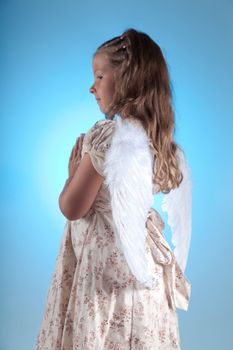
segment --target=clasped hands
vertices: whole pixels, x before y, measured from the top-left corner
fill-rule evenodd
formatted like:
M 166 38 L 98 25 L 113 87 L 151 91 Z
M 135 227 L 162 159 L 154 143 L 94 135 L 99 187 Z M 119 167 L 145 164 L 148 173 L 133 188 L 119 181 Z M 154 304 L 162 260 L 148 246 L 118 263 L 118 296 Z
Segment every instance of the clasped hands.
M 69 171 L 69 178 L 72 178 L 78 167 L 81 160 L 81 153 L 83 141 L 83 139 L 85 135 L 86 134 L 82 133 L 81 134 L 76 140 L 76 142 L 73 148 L 72 149 L 71 154 L 69 158 L 68 173 Z

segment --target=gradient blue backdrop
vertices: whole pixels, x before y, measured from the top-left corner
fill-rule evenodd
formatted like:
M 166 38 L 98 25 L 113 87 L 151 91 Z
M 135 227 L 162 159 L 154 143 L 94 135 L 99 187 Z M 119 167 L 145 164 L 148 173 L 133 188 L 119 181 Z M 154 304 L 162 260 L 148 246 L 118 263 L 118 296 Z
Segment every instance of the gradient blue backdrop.
M 77 137 L 88 130 L 97 120 L 104 118 L 89 90 L 93 78 L 91 65 L 92 55 L 98 45 L 130 27 L 146 32 L 161 46 L 169 66 L 174 92 L 174 105 L 176 116 L 176 139 L 186 151 L 193 172 L 193 233 L 186 275 L 193 285 L 188 313 L 178 309 L 180 326 L 182 350 L 210 350 L 230 349 L 232 345 L 233 320 L 232 239 L 233 224 L 232 185 L 233 166 L 232 157 L 233 143 L 232 128 L 233 94 L 232 89 L 233 67 L 233 2 L 208 0 L 184 1 L 140 1 L 132 0 L 112 2 L 108 1 L 30 0 L 2 0 L 0 4 L 1 50 L 1 182 L 1 321 L 0 350 L 33 350 L 41 321 L 48 289 L 63 231 L 65 220 L 59 209 L 58 198 L 68 174 L 67 168 L 69 155 Z M 154 203 L 159 211 L 160 198 Z M 166 228 L 166 234 L 169 240 L 169 232 Z

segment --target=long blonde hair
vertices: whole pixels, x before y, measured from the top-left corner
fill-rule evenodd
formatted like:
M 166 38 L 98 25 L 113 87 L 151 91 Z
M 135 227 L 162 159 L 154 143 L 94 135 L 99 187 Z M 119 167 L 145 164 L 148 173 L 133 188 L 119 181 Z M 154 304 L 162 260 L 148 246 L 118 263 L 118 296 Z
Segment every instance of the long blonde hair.
M 98 47 L 94 55 L 102 52 L 106 53 L 110 64 L 116 73 L 115 86 L 115 92 L 108 113 L 110 115 L 118 114 L 126 118 L 131 116 L 141 121 L 148 135 L 152 142 L 155 157 L 153 182 L 158 192 L 168 193 L 171 189 L 178 187 L 183 178 L 182 172 L 180 170 L 176 152 L 179 147 L 173 139 L 174 127 L 174 114 L 172 106 L 172 95 L 168 68 L 162 52 L 159 46 L 146 34 L 130 28 L 121 35 L 105 42 Z

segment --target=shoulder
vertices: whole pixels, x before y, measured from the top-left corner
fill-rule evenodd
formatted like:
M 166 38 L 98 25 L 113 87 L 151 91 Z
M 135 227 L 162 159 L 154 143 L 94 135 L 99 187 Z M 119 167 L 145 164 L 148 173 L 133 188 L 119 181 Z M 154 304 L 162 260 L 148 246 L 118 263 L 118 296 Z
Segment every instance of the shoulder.
M 107 119 L 100 119 L 102 120 L 98 120 L 88 131 L 88 133 L 96 133 L 94 132 L 105 130 L 114 128 L 114 127 L 116 123 L 116 121 Z
M 96 149 L 100 147 L 107 147 L 111 139 L 116 127 L 116 121 L 107 119 L 102 119 L 98 121 L 86 132 L 83 142 L 83 143 L 88 145 L 88 144 Z

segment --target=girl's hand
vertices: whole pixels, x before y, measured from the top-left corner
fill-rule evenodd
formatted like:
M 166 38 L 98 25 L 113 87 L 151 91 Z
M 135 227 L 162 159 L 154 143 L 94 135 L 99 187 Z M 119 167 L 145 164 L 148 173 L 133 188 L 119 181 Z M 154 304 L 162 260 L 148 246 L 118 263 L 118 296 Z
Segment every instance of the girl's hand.
M 79 165 L 79 163 L 81 160 L 81 154 L 83 139 L 85 135 L 83 132 L 76 140 L 76 142 L 72 150 L 69 160 L 68 170 L 69 174 L 69 178 L 72 178 Z

